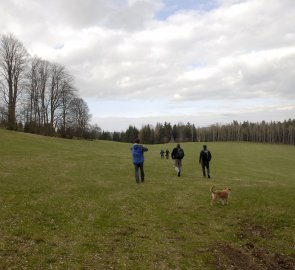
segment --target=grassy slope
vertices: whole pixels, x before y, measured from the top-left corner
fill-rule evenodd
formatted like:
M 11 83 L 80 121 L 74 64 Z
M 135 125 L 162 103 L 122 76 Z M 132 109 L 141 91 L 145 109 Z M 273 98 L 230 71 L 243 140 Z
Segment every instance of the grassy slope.
M 254 241 L 256 245 L 280 253 L 294 253 L 295 239 L 295 214 L 294 210 L 295 176 L 294 170 L 295 148 L 289 146 L 269 145 L 245 143 L 208 143 L 213 156 L 212 165 L 212 180 L 203 179 L 197 160 L 202 143 L 188 143 L 182 144 L 186 154 L 183 164 L 183 174 L 179 179 L 173 170 L 171 160 L 161 160 L 159 153 L 162 145 L 149 146 L 149 150 L 146 154 L 146 183 L 139 185 L 135 184 L 129 148 L 130 144 L 101 141 L 84 141 L 66 140 L 0 130 L 0 269 L 112 269 L 210 269 L 208 262 L 212 259 L 210 249 L 216 242 L 228 242 L 240 245 L 249 241 Z M 220 205 L 210 206 L 210 196 L 209 189 L 213 184 L 219 188 L 227 186 L 233 188 L 229 206 L 224 207 Z M 267 234 L 265 239 L 259 234 L 247 233 L 246 229 L 256 227 L 263 228 Z M 175 144 L 162 146 L 172 150 Z

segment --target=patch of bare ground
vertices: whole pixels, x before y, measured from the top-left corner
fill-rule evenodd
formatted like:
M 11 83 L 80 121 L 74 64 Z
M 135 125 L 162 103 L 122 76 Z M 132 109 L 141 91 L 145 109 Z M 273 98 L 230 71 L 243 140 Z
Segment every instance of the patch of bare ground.
M 273 234 L 271 229 L 261 225 L 254 224 L 248 221 L 240 223 L 240 230 L 237 235 L 239 239 L 243 240 L 247 244 L 239 245 L 222 242 L 217 243 L 212 249 L 214 260 L 213 258 L 214 269 L 219 270 L 229 270 L 227 269 L 240 270 L 295 270 L 295 255 L 289 255 L 274 253 L 264 248 L 260 248 L 254 245 L 260 238 L 271 238 Z
M 214 265 L 216 270 L 229 270 L 227 269 L 242 270 L 295 270 L 295 255 L 286 255 L 273 253 L 265 249 L 261 249 L 256 247 L 252 243 L 248 243 L 242 246 L 236 246 L 231 244 L 225 243 L 218 243 L 213 250 L 214 261 Z
M 249 221 L 245 221 L 238 224 L 240 225 L 240 229 L 238 234 L 237 235 L 239 239 L 247 239 L 251 240 L 251 242 L 258 240 L 262 238 L 271 238 L 273 234 L 272 229 L 264 226 L 252 223 Z

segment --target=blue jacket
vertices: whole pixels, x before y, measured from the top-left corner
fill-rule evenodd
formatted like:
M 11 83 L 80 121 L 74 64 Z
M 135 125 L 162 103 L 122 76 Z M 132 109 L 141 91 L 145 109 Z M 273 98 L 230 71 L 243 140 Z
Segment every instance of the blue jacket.
M 143 153 L 149 150 L 147 149 L 149 148 L 147 148 L 140 144 L 135 143 L 132 147 L 131 149 L 133 158 L 133 164 L 143 164 L 144 162 L 144 155 Z

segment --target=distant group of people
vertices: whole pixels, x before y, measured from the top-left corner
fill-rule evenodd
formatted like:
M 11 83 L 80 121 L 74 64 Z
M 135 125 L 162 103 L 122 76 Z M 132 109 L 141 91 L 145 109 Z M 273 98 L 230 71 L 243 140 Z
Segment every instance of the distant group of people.
M 140 140 L 136 139 L 131 149 L 135 171 L 135 177 L 136 183 L 144 182 L 144 152 L 148 151 L 148 148 L 140 144 Z M 210 173 L 210 163 L 212 156 L 210 151 L 208 150 L 207 145 L 203 145 L 203 148 L 200 153 L 199 158 L 199 164 L 201 165 L 202 169 L 203 176 L 206 177 L 211 178 Z M 178 143 L 171 153 L 171 157 L 174 161 L 174 167 L 178 177 L 180 177 L 181 173 L 182 165 L 182 160 L 184 157 L 184 151 Z M 169 158 L 169 152 L 168 148 L 165 152 L 162 148 L 160 154 L 161 159 L 164 159 L 164 154 L 167 160 Z M 140 170 L 140 175 L 138 174 Z
M 166 159 L 169 159 L 169 153 L 170 153 L 168 149 L 166 149 L 165 153 L 163 149 L 161 149 L 160 153 L 161 159 L 164 159 L 164 154 L 165 154 Z

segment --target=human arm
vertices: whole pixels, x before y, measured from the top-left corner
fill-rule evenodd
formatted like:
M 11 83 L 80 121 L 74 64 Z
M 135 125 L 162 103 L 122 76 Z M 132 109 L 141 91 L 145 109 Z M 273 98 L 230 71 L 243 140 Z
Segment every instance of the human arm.
M 148 150 L 148 148 L 142 145 L 141 144 L 141 148 L 143 152 L 147 152 Z

